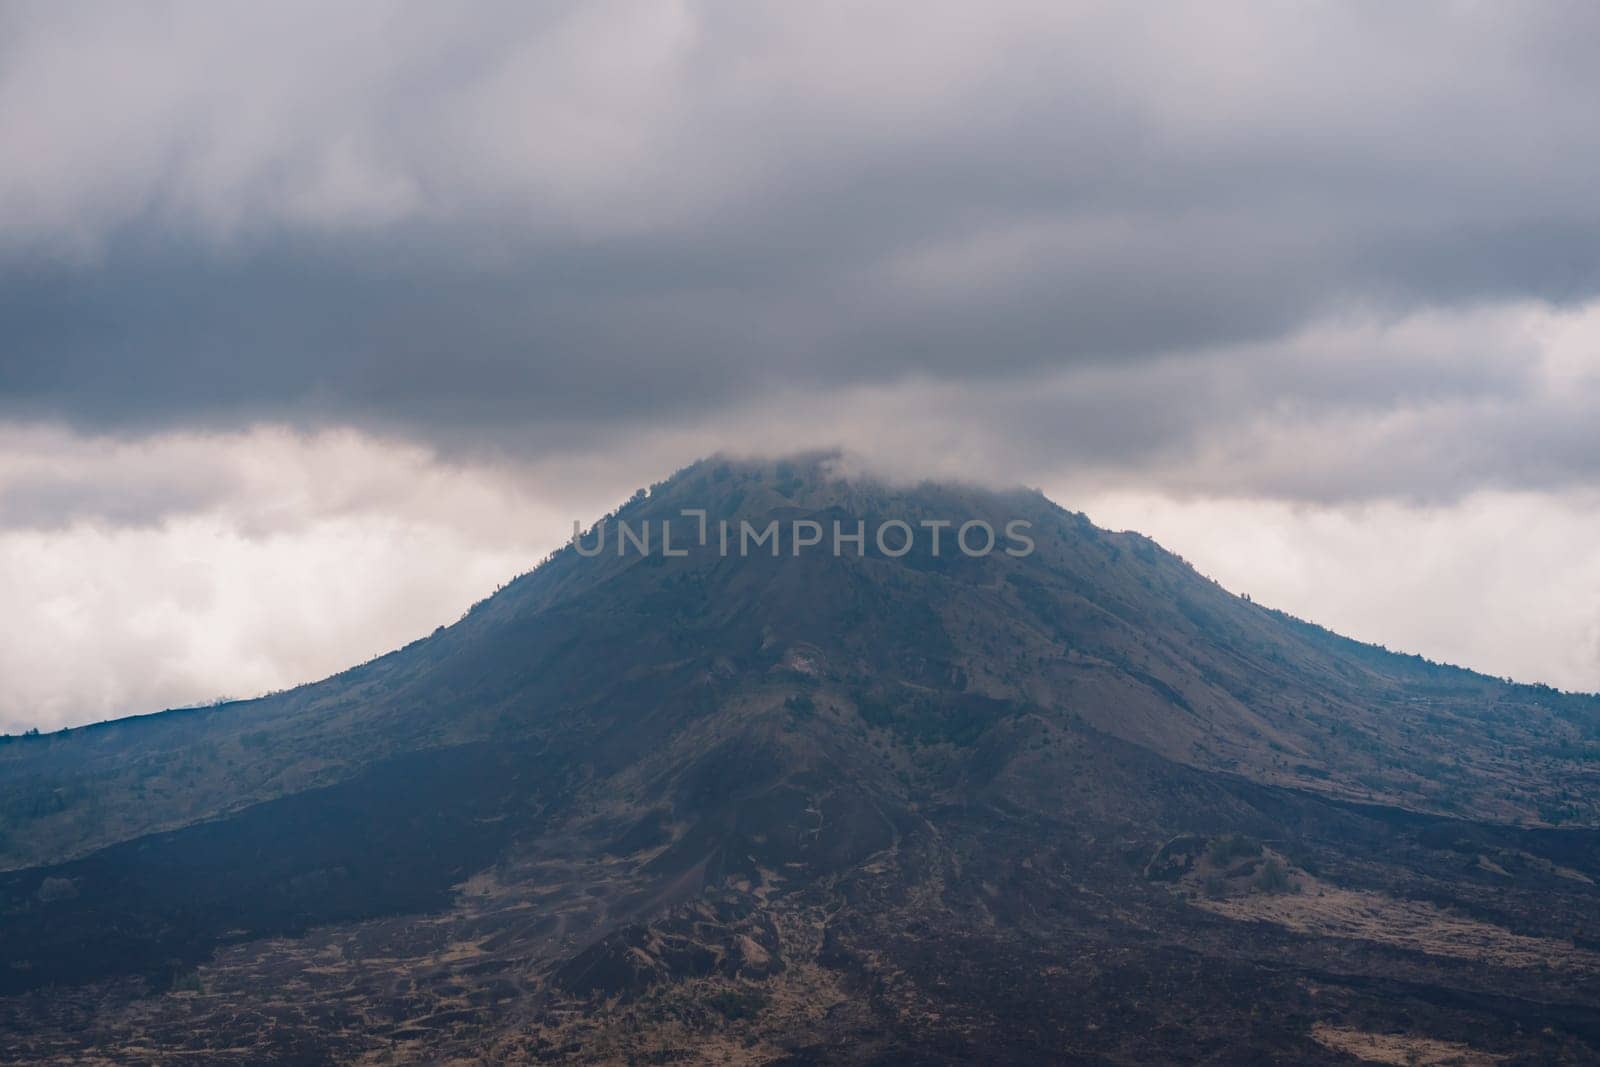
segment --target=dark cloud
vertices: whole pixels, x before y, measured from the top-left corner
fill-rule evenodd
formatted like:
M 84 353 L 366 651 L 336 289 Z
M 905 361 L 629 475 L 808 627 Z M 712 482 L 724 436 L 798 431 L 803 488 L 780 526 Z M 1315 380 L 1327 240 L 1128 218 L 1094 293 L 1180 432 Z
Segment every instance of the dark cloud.
M 1463 433 L 1535 388 L 1533 363 L 1516 346 L 1394 349 L 1381 359 L 1330 324 L 1352 315 L 1396 321 L 1529 302 L 1575 308 L 1600 295 L 1600 149 L 1590 115 L 1600 76 L 1578 46 L 1599 28 L 1594 12 L 1577 6 L 1473 10 L 1445 6 L 1130 10 L 920 5 L 649 5 L 480 6 L 463 13 L 410 5 L 220 15 L 194 7 L 8 9 L 0 107 L 14 152 L 0 181 L 0 415 L 130 432 L 270 420 L 365 425 L 461 446 L 547 449 L 573 438 L 694 424 L 731 409 L 912 381 L 1013 389 L 1003 410 L 973 401 L 1038 455 L 1137 466 L 1222 449 L 1264 411 L 1304 421 L 1451 406 Z M 1265 478 L 1255 488 L 1276 493 L 1392 492 L 1394 472 L 1470 485 L 1447 461 L 1462 450 L 1432 442 L 1370 477 Z M 1592 478 L 1584 436 L 1545 428 L 1494 476 Z M 1081 385 L 1054 412 L 1027 408 L 1066 374 Z M 1216 484 L 1255 478 L 1246 462 Z

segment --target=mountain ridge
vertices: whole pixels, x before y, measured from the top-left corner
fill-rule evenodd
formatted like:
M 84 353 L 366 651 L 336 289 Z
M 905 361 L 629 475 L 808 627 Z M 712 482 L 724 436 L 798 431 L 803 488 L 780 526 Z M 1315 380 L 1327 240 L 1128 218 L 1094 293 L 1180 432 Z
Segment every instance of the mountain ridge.
M 1157 1061 L 1250 1054 L 1336 1064 L 1361 1034 L 1404 1032 L 1414 1041 L 1562 1060 L 1600 1050 L 1600 948 L 1587 919 L 1600 901 L 1599 700 L 1548 693 L 1358 645 L 1235 596 L 1141 535 L 1110 533 L 1032 492 L 838 479 L 818 460 L 701 461 L 611 515 L 639 523 L 703 506 L 714 520 L 1030 520 L 1037 550 L 1024 556 L 810 552 L 723 557 L 712 542 L 675 557 L 630 552 L 583 558 L 569 545 L 432 635 L 332 678 L 251 703 L 143 719 L 0 746 L 0 814 L 7 834 L 0 906 L 8 958 L 0 991 L 0 1052 L 111 1055 L 152 1039 L 207 1057 L 224 1047 L 338 1063 L 356 1058 L 608 1061 L 690 1054 L 769 1062 Z M 105 1020 L 87 1036 L 58 1021 L 75 1012 Z
M 683 507 L 707 507 L 718 518 L 792 518 L 842 513 L 853 517 L 875 515 L 874 508 L 909 520 L 974 514 L 1002 525 L 1007 508 L 1040 525 L 1041 536 L 1054 536 L 1035 556 L 1049 557 L 1053 584 L 1039 585 L 1037 559 L 967 560 L 946 548 L 946 559 L 915 550 L 902 561 L 910 571 L 937 565 L 956 575 L 991 564 L 1007 564 L 1012 596 L 1005 603 L 982 605 L 984 612 L 1021 614 L 1034 632 L 1066 633 L 1085 669 L 1072 688 L 1094 690 L 1110 648 L 1111 670 L 1129 690 L 1151 690 L 1159 700 L 1134 692 L 1111 725 L 1111 733 L 1138 732 L 1137 715 L 1163 718 L 1175 707 L 1183 719 L 1195 720 L 1197 700 L 1216 717 L 1223 709 L 1237 718 L 1254 719 L 1253 706 L 1271 704 L 1226 663 L 1172 663 L 1184 655 L 1084 640 L 1083 631 L 1110 625 L 1126 629 L 1128 620 L 1168 630 L 1207 628 L 1206 641 L 1219 644 L 1219 634 L 1238 641 L 1251 630 L 1282 622 L 1301 648 L 1281 640 L 1263 649 L 1266 657 L 1304 656 L 1306 647 L 1323 655 L 1317 665 L 1324 689 L 1368 665 L 1391 691 L 1383 699 L 1405 701 L 1512 700 L 1520 708 L 1544 708 L 1546 725 L 1582 714 L 1599 720 L 1600 698 L 1507 684 L 1489 676 L 1369 646 L 1226 592 L 1186 563 L 1139 533 L 1114 533 L 1052 503 L 1035 490 L 936 485 L 927 481 L 908 487 L 836 477 L 829 471 L 830 454 L 742 464 L 716 457 L 691 465 L 637 495 L 608 516 L 612 520 L 659 521 L 676 517 Z M 609 586 L 639 567 L 664 573 L 681 565 L 694 574 L 733 564 L 696 555 L 688 561 L 606 554 L 596 559 L 581 559 L 569 543 L 468 610 L 457 623 L 329 678 L 257 699 L 192 711 L 191 708 L 82 727 L 58 738 L 53 735 L 0 746 L 0 769 L 20 757 L 62 744 L 89 747 L 99 738 L 150 727 L 170 731 L 180 718 L 203 724 L 202 731 L 234 727 L 242 740 L 286 717 L 325 713 L 330 694 L 347 706 L 374 701 L 372 689 L 415 682 L 417 672 L 448 670 L 450 645 L 535 624 L 528 621 L 547 611 L 557 620 L 576 598 L 606 596 Z M 1229 751 L 1215 751 L 1208 766 L 1227 770 L 1226 760 L 1242 761 L 1245 774 L 1318 790 L 1329 780 L 1315 774 L 1297 779 L 1274 766 L 1253 766 L 1242 750 L 1251 746 L 1233 737 Z M 426 708 L 397 709 L 391 697 L 383 709 L 385 719 L 398 715 L 404 728 L 429 735 L 436 743 L 482 736 L 460 724 L 429 722 Z M 1195 753 L 1180 751 L 1184 739 L 1152 736 L 1173 724 L 1159 721 L 1135 737 L 1183 762 Z M 1547 804 L 1544 813 L 1525 803 L 1497 808 L 1496 817 L 1561 822 L 1561 812 Z M 787 560 L 780 573 L 804 571 L 826 583 L 831 569 L 820 558 Z M 1202 731 L 1193 720 L 1182 726 L 1189 742 L 1217 748 L 1218 721 L 1209 722 Z M 1436 797 L 1391 793 L 1389 799 L 1449 814 Z M 1071 618 L 1050 595 L 1091 589 Z M 1385 799 L 1383 789 L 1349 784 L 1347 799 Z M 285 781 L 283 792 L 292 792 L 298 781 L 327 783 L 329 776 L 301 767 L 302 779 Z M 1236 721 L 1230 727 L 1264 736 L 1272 732 L 1263 723 Z M 1150 603 L 1168 596 L 1173 609 L 1152 622 Z M 1125 556 L 1142 568 L 1131 578 L 1115 571 Z M 1600 808 L 1589 804 L 1582 817 L 1564 820 L 1600 822 Z M 0 812 L 16 818 L 14 805 L 0 793 Z M 1137 583 L 1166 582 L 1160 595 Z M 243 715 L 266 720 L 247 730 Z M 1240 659 L 1238 648 L 1226 648 L 1224 659 Z M 770 560 L 745 561 L 750 567 L 771 567 Z M 869 559 L 833 561 L 843 565 L 873 562 Z M 1416 731 L 1421 719 L 1412 713 L 1409 724 Z M 1252 670 L 1270 668 L 1270 663 L 1250 664 Z

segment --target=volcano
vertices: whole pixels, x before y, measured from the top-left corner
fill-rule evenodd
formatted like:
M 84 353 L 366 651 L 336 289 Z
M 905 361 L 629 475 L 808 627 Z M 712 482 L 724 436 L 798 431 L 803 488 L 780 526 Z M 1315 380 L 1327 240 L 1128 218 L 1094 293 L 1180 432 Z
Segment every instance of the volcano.
M 604 521 L 671 531 L 670 553 L 601 539 L 600 525 L 431 636 L 330 679 L 256 700 L 167 712 L 0 743 L 0 1052 L 7 1062 L 159 1062 L 1290 1063 L 1600 1063 L 1600 699 L 1507 682 L 1356 642 L 1232 594 L 1143 536 L 1105 531 L 1032 491 L 885 482 L 849 474 L 829 455 L 779 461 L 703 460 L 635 497 Z M 771 548 L 725 551 L 719 525 L 778 530 Z M 966 552 L 954 533 L 967 522 L 1000 534 L 991 552 Z M 867 532 L 835 553 L 832 531 Z

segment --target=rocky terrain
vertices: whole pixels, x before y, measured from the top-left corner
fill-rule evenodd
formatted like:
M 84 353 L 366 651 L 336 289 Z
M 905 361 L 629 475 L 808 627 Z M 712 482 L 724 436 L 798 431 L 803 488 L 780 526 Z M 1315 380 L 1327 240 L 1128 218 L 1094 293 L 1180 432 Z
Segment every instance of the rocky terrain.
M 431 637 L 326 681 L 255 701 L 169 712 L 0 745 L 0 1060 L 21 1063 L 473 1062 L 972 1063 L 1591 1063 L 1600 1051 L 1600 700 L 1502 681 L 1354 642 L 1232 595 L 1140 535 L 1108 532 L 1030 492 L 877 484 L 817 456 L 769 463 L 704 460 L 632 500 L 610 521 L 660 519 L 703 508 L 713 522 L 948 520 L 1029 521 L 1037 549 L 1027 556 L 880 552 L 722 555 L 712 539 L 677 556 L 562 551 Z

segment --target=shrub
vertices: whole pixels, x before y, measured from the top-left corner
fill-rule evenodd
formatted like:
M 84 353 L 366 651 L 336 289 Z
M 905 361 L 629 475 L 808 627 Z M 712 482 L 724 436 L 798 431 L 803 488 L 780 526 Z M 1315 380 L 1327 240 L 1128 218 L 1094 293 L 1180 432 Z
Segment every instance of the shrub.
M 729 989 L 716 992 L 707 998 L 706 1002 L 708 1006 L 730 1020 L 736 1020 L 753 1017 L 766 1008 L 769 997 L 760 990 Z
M 79 894 L 76 884 L 70 879 L 59 877 L 45 877 L 36 891 L 36 898 L 43 903 L 48 903 L 76 898 Z
M 1231 833 L 1221 835 L 1212 841 L 1207 852 L 1208 859 L 1214 866 L 1225 867 L 1237 859 L 1259 857 L 1262 853 L 1262 847 L 1260 843 L 1242 834 Z
M 1252 883 L 1255 889 L 1268 894 L 1279 894 L 1291 892 L 1296 888 L 1285 867 L 1276 859 L 1269 859 L 1261 868 Z

